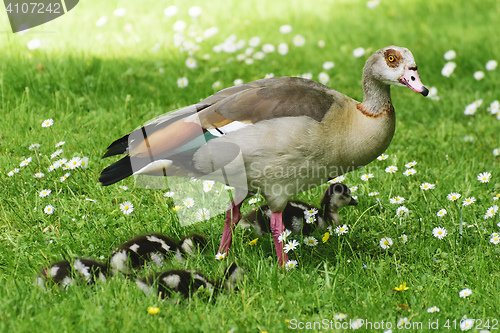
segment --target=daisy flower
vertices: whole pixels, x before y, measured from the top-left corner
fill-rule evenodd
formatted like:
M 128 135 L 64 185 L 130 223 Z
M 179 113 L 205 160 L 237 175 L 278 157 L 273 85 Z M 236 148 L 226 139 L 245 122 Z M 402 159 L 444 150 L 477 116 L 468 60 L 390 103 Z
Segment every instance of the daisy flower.
M 495 148 L 493 151 L 493 155 L 496 156 L 500 156 L 500 148 Z M 499 114 L 500 116 L 500 111 Z
M 14 169 L 8 172 L 8 176 L 11 177 L 15 174 L 19 172 L 21 170 L 17 168 Z
M 487 183 L 489 182 L 491 178 L 491 174 L 488 172 L 482 172 L 484 173 L 480 173 L 477 177 L 477 181 L 478 180 L 482 183 Z
M 335 314 L 334 317 L 334 319 L 338 321 L 342 321 L 346 319 L 348 317 L 347 315 L 343 313 L 338 313 L 340 314 Z
M 487 109 L 492 114 L 498 114 L 500 111 L 500 103 L 498 100 L 494 100 Z
M 45 205 L 44 211 L 45 213 L 50 215 L 51 213 L 52 215 L 55 209 L 52 205 L 47 205 L 46 207 Z
M 365 53 L 365 49 L 361 47 L 357 48 L 353 50 L 353 55 L 355 58 L 359 58 L 363 56 Z
M 415 161 L 411 161 L 413 162 L 410 162 L 406 164 L 405 165 L 406 168 L 411 168 L 415 166 L 416 164 L 417 166 L 417 162 Z
M 484 219 L 492 218 L 497 212 L 499 207 L 496 205 L 489 207 L 484 217 Z
M 102 16 L 104 17 L 100 17 L 96 22 L 95 25 L 98 27 L 105 25 L 107 21 L 107 17 L 106 16 Z
M 349 230 L 346 224 L 342 225 L 344 226 L 337 226 L 335 230 L 335 233 L 340 236 L 340 235 L 348 233 Z
M 394 244 L 391 238 L 385 237 L 380 240 L 380 245 L 383 249 L 387 249 Z
M 130 201 L 126 201 L 126 202 L 120 204 L 120 210 L 124 213 L 122 214 L 128 215 L 134 211 L 134 207 L 132 203 Z
M 447 234 L 447 230 L 443 228 L 439 227 L 435 227 L 433 230 L 433 234 L 436 238 L 441 239 L 443 239 Z
M 248 202 L 250 204 L 255 204 L 260 201 L 261 201 L 261 199 L 257 197 L 253 197 L 255 198 L 251 198 Z
M 499 200 L 500 198 L 500 193 L 497 194 L 494 196 L 493 197 L 494 202 L 495 200 Z M 19 169 L 14 169 L 17 170 L 19 171 Z
M 290 230 L 286 229 L 279 235 L 278 240 L 281 244 L 281 242 L 286 242 L 287 237 L 290 236 L 291 232 Z
M 376 7 L 380 4 L 380 0 L 368 0 L 366 4 L 367 7 L 371 9 L 375 8 Z
M 319 78 L 320 83 L 325 84 L 327 84 L 329 82 L 330 78 L 328 74 L 323 72 L 320 73 L 318 78 Z
M 309 215 L 311 216 L 306 216 L 305 218 L 305 222 L 308 224 L 314 224 L 312 223 L 316 222 L 316 217 L 313 215 Z
M 80 159 L 80 167 L 84 169 L 86 169 L 88 167 L 88 163 L 89 159 L 88 157 L 84 157 Z
M 53 125 L 53 119 L 46 119 L 48 120 L 44 120 L 42 123 L 42 127 L 49 127 Z
M 368 193 L 368 196 L 375 196 L 379 195 L 379 192 L 372 192 Z
M 379 156 L 378 155 L 377 160 L 381 161 L 385 160 L 390 156 L 388 155 L 383 154 Z
M 280 43 L 278 46 L 278 52 L 280 55 L 284 55 L 288 54 L 289 49 L 288 44 L 284 43 Z
M 312 216 L 317 214 L 318 212 L 319 211 L 315 208 L 312 208 L 308 210 L 304 210 L 304 216 Z
M 174 192 L 169 191 L 165 193 L 164 196 L 164 197 L 171 198 L 175 195 L 175 192 Z
M 353 186 L 349 188 L 351 192 L 353 192 L 357 191 L 358 187 L 359 186 Z
M 200 208 L 195 214 L 196 219 L 201 221 L 202 220 L 206 220 L 210 219 L 210 212 L 209 210 L 205 208 Z
M 454 71 L 456 67 L 456 63 L 454 62 L 447 62 L 444 66 L 441 72 L 442 75 L 446 77 L 450 77 L 451 75 Z
M 184 205 L 188 208 L 190 208 L 194 206 L 194 199 L 190 197 L 187 198 L 183 201 Z
M 250 47 L 257 47 L 260 43 L 260 38 L 258 37 L 253 37 L 249 39 L 248 43 Z
M 464 200 L 463 200 L 462 204 L 463 206 L 467 206 L 474 203 L 476 201 L 475 197 L 469 197 Z
M 182 77 L 177 80 L 177 84 L 179 88 L 183 88 L 187 87 L 189 82 L 187 78 L 186 77 Z
M 396 216 L 399 217 L 407 216 L 409 213 L 409 209 L 404 206 L 400 206 L 396 211 Z
M 57 143 L 56 143 L 55 147 L 57 148 L 64 145 L 66 142 L 65 141 L 61 141 Z
M 41 191 L 40 190 L 39 197 L 45 197 L 49 195 L 50 195 L 51 191 L 50 189 L 45 189 Z
M 454 50 L 451 50 L 447 51 L 444 55 L 444 59 L 448 61 L 450 61 L 454 59 L 455 59 L 456 55 L 456 52 Z
M 403 317 L 405 318 L 402 318 L 398 321 L 397 326 L 400 327 L 404 327 L 404 325 L 409 323 L 410 322 L 408 318 L 407 317 Z
M 51 155 L 51 159 L 53 159 L 63 153 L 63 149 L 59 149 L 57 150 L 52 154 Z
M 295 240 L 290 240 L 284 247 L 284 252 L 287 253 L 296 249 L 299 245 L 299 243 Z
M 289 270 L 297 267 L 298 263 L 296 260 L 290 260 L 285 263 L 285 266 L 287 270 L 288 272 Z
M 469 330 L 473 328 L 475 320 L 476 319 L 464 319 L 460 321 L 460 329 L 463 331 Z
M 479 107 L 482 105 L 483 101 L 482 99 L 479 99 L 466 106 L 464 113 L 466 115 L 474 115 Z
M 432 313 L 441 311 L 440 310 L 438 307 L 434 306 L 432 307 L 427 309 L 427 312 Z
M 31 144 L 28 148 L 30 150 L 35 150 L 39 148 L 40 148 L 40 144 L 36 143 Z
M 24 160 L 20 163 L 20 167 L 23 167 L 29 165 L 29 164 L 32 160 L 32 157 L 30 157 Z
M 478 80 L 478 81 L 483 79 L 485 75 L 483 71 L 476 71 L 473 75 L 476 80 Z
M 491 235 L 490 242 L 495 245 L 496 245 L 500 243 L 500 238 L 498 233 L 494 233 Z
M 293 44 L 298 47 L 305 45 L 305 39 L 304 37 L 300 35 L 297 35 L 293 37 Z
M 402 234 L 399 238 L 402 243 L 405 244 L 407 242 L 408 238 L 406 235 L 407 234 Z
M 397 166 L 390 166 L 386 168 L 385 171 L 387 173 L 395 173 L 397 170 L 398 172 L 398 170 Z
M 412 168 L 413 169 L 408 169 L 403 173 L 405 176 L 409 176 L 417 173 L 417 171 L 416 170 Z
M 216 254 L 215 259 L 220 261 L 221 260 L 225 259 L 226 255 L 226 253 L 220 253 L 220 252 Z
M 198 6 L 194 6 L 189 8 L 188 13 L 189 16 L 195 19 L 201 15 L 202 13 L 202 9 Z
M 287 34 L 291 32 L 292 31 L 292 27 L 289 25 L 284 25 L 279 28 L 280 33 L 285 34 Z
M 272 44 L 267 43 L 262 45 L 262 52 L 267 53 L 273 53 L 275 50 L 275 46 Z
M 393 204 L 399 204 L 405 202 L 405 198 L 398 196 L 397 197 L 391 198 L 390 199 L 390 203 Z
M 498 64 L 497 61 L 493 60 L 491 60 L 487 62 L 485 66 L 486 70 L 490 71 L 495 70 Z
M 423 183 L 420 185 L 420 189 L 425 190 L 431 190 L 435 188 L 435 184 L 428 183 L 426 182 L 427 183 Z
M 335 178 L 329 180 L 328 183 L 331 184 L 336 183 L 340 183 L 344 181 L 345 180 L 345 176 L 341 175 L 342 176 L 339 176 Z
M 128 189 L 128 187 L 124 185 L 119 185 L 118 187 L 125 191 L 129 190 Z
M 447 214 L 447 213 L 446 209 L 442 209 L 438 211 L 437 214 L 438 217 L 441 217 Z
M 217 81 L 212 84 L 212 89 L 217 90 L 222 88 L 222 84 L 221 81 Z
M 43 173 L 39 172 L 40 173 L 36 173 L 32 176 L 35 178 L 44 178 L 45 176 Z
M 318 243 L 317 239 L 311 236 L 303 238 L 303 241 L 305 245 L 313 247 L 317 245 Z
M 214 186 L 215 182 L 210 180 L 206 180 L 204 181 L 203 182 L 203 191 L 206 192 L 210 192 L 208 191 L 212 190 L 213 186 Z
M 465 298 L 471 295 L 472 294 L 472 290 L 468 288 L 466 288 L 464 289 L 459 292 L 459 296 L 462 298 Z
M 233 82 L 233 83 L 235 86 L 243 84 L 245 82 L 241 79 L 235 79 Z
M 70 173 L 67 173 L 60 178 L 60 182 L 62 182 L 66 180 L 70 175 Z
M 365 174 L 361 176 L 361 180 L 366 181 L 369 179 L 374 177 L 375 176 L 371 173 L 367 174 Z
M 461 196 L 461 194 L 454 192 L 451 193 L 447 195 L 447 199 L 450 201 L 454 201 L 458 200 Z
M 335 64 L 331 61 L 328 61 L 324 63 L 323 64 L 322 66 L 324 70 L 329 70 L 333 68 L 334 68 Z
M 81 167 L 81 159 L 78 157 L 74 157 L 66 163 L 67 168 L 71 170 L 78 168 L 80 165 Z

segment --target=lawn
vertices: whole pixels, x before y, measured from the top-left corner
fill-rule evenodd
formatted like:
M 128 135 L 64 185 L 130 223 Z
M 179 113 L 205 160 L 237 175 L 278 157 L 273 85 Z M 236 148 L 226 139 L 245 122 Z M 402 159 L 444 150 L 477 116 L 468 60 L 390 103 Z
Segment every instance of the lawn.
M 358 319 L 364 320 L 358 331 L 387 331 L 429 332 L 498 330 L 500 326 L 500 244 L 494 233 L 500 233 L 500 114 L 493 101 L 500 100 L 500 68 L 493 69 L 490 60 L 500 61 L 500 3 L 495 0 L 382 1 L 372 9 L 365 1 L 298 1 L 116 1 L 85 1 L 81 2 L 68 14 L 23 34 L 12 34 L 6 13 L 0 16 L 0 192 L 0 332 L 141 332 L 148 331 L 189 332 L 279 332 L 309 327 L 313 330 L 347 332 Z M 299 264 L 288 271 L 277 267 L 272 239 L 264 237 L 254 245 L 247 244 L 255 237 L 238 228 L 227 260 L 214 260 L 225 220 L 217 203 L 227 195 L 220 186 L 203 192 L 203 181 L 187 181 L 169 189 L 148 189 L 136 184 L 132 177 L 106 188 L 98 182 L 100 171 L 116 159 L 100 159 L 110 143 L 157 116 L 194 103 L 240 80 L 247 82 L 270 76 L 309 76 L 357 100 L 362 100 L 361 75 L 365 61 L 373 51 L 388 45 L 404 46 L 413 51 L 422 83 L 437 90 L 427 99 L 405 88 L 392 87 L 392 98 L 397 116 L 396 134 L 385 155 L 362 169 L 345 175 L 342 182 L 350 187 L 360 205 L 339 211 L 349 232 L 322 241 L 324 234 L 313 234 L 320 241 L 314 248 L 303 245 L 288 255 Z M 220 277 L 228 264 L 234 260 L 248 271 L 236 292 L 222 294 L 211 301 L 196 297 L 176 303 L 145 295 L 133 282 L 118 275 L 94 286 L 76 285 L 64 291 L 54 287 L 45 291 L 33 284 L 41 267 L 66 258 L 89 257 L 103 260 L 121 243 L 141 233 L 159 232 L 177 239 L 194 232 L 207 236 L 210 248 L 183 264 L 171 263 L 171 267 L 197 269 L 213 279 Z M 57 159 L 88 158 L 86 167 L 48 169 Z M 204 209 L 210 211 L 211 219 L 186 226 L 181 213 L 195 214 Z M 327 184 L 296 198 L 318 205 Z M 129 200 L 134 211 L 124 215 L 119 205 Z M 201 6 L 202 14 L 194 18 L 187 13 L 192 6 Z M 262 202 L 244 204 L 245 213 Z M 160 308 L 156 315 L 147 312 L 150 306 Z M 193 207 L 184 203 L 189 196 L 195 201 Z M 446 231 L 436 238 L 436 227 Z M 465 288 L 471 291 L 467 297 L 460 294 Z

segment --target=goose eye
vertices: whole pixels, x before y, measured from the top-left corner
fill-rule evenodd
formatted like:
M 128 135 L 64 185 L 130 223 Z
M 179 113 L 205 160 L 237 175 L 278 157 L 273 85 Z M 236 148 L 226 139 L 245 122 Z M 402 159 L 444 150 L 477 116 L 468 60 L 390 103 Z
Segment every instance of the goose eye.
M 393 55 L 389 55 L 388 58 L 389 62 L 393 63 L 395 61 L 395 57 Z

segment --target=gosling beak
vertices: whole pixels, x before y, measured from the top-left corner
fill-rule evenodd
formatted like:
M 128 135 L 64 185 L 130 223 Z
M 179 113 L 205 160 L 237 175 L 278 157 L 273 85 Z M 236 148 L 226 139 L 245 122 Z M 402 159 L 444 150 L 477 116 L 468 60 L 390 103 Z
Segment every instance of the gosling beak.
M 358 202 L 353 198 L 351 198 L 351 200 L 349 204 L 347 205 L 356 206 L 358 205 Z
M 404 74 L 400 77 L 399 82 L 407 86 L 414 91 L 420 93 L 424 96 L 428 95 L 429 91 L 422 83 L 417 72 L 417 67 L 415 66 L 406 66 Z

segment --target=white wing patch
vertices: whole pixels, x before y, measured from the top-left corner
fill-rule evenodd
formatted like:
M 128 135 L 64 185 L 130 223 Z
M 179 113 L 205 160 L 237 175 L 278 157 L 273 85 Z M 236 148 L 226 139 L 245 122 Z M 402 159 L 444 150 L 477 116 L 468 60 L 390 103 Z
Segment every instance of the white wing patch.
M 249 126 L 249 124 L 236 121 L 232 122 L 219 128 L 212 129 L 208 129 L 209 132 L 213 135 L 219 137 L 227 134 L 228 133 L 236 131 L 247 126 Z
M 168 251 L 170 250 L 170 246 L 166 244 L 163 240 L 157 237 L 153 236 L 147 236 L 147 239 L 151 242 L 155 242 L 160 243 L 162 248 L 166 250 L 164 251 Z

